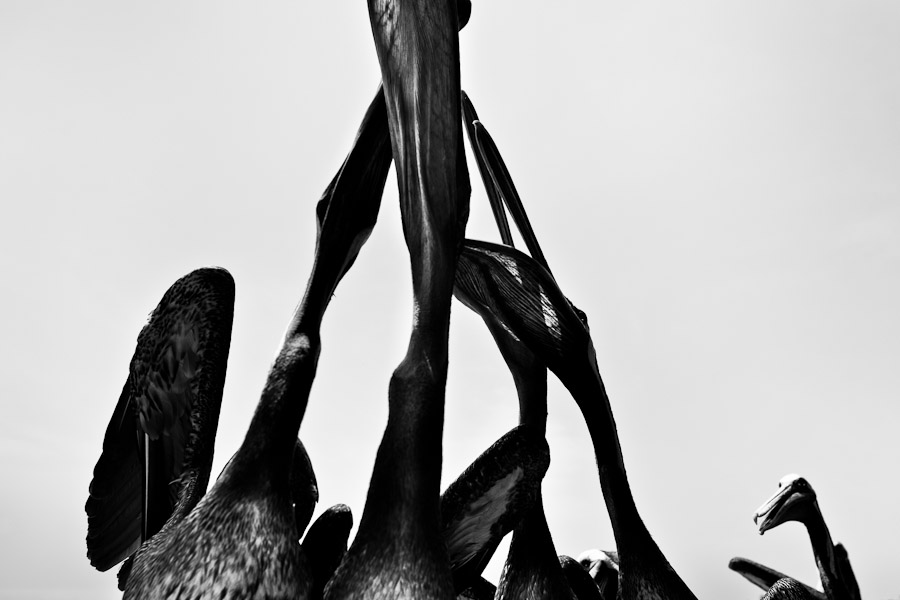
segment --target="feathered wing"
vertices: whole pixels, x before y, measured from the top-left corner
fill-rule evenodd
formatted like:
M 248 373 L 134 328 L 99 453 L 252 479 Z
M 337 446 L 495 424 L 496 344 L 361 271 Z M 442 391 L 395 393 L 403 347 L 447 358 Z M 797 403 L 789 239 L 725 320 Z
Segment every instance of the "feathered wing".
M 204 492 L 208 481 L 230 342 L 234 299 L 234 282 L 225 269 L 206 268 L 197 270 L 180 279 L 170 287 L 140 333 L 127 380 L 106 431 L 101 455 L 95 467 L 85 508 L 88 518 L 87 553 L 92 565 L 103 572 L 132 555 L 142 543 L 160 530 L 177 508 L 186 514 Z M 189 469 L 190 486 L 184 486 L 182 478 Z
M 309 565 L 312 580 L 310 597 L 314 599 L 322 598 L 325 587 L 346 554 L 350 532 L 353 524 L 353 518 L 350 508 L 342 503 L 332 506 L 322 513 L 310 526 L 302 543 L 302 547 Z
M 779 580 L 786 579 L 792 579 L 792 586 L 801 585 L 805 586 L 807 593 L 818 600 L 827 600 L 824 593 L 789 577 L 783 573 L 771 568 L 746 558 L 736 557 L 730 560 L 728 565 L 731 570 L 741 575 L 746 579 L 761 589 L 767 591 L 771 589 Z
M 541 481 L 549 465 L 549 450 L 543 437 L 535 434 L 525 427 L 519 426 L 508 432 L 477 458 L 447 489 L 441 496 L 441 512 L 443 523 L 443 536 L 448 552 L 457 593 L 477 584 L 479 577 L 494 553 L 502 538 L 514 528 L 535 502 L 539 492 Z
M 94 475 L 89 490 L 89 497 L 85 507 L 88 517 L 87 549 L 91 564 L 100 571 L 105 571 L 134 553 L 142 542 L 143 504 L 143 460 L 139 453 L 137 432 L 134 426 L 134 414 L 131 404 L 131 382 L 129 376 L 107 429 L 103 444 L 103 451 L 94 469 Z

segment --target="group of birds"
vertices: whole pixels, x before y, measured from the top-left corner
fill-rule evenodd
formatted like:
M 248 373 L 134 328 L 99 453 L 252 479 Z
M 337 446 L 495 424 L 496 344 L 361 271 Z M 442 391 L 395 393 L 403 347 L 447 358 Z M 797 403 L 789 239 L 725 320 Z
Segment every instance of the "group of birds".
M 235 283 L 224 268 L 202 268 L 187 274 L 169 288 L 141 331 L 126 382 L 107 429 L 86 502 L 88 557 L 95 568 L 105 571 L 120 563 L 119 586 L 127 599 L 197 599 L 304 598 L 695 599 L 644 526 L 629 486 L 610 402 L 600 375 L 586 315 L 566 298 L 551 273 L 499 151 L 460 86 L 458 34 L 472 11 L 468 1 L 369 0 L 369 12 L 383 83 L 366 113 L 350 152 L 316 206 L 318 230 L 312 273 L 272 366 L 244 440 L 207 492 L 231 335 Z M 331 296 L 373 230 L 392 159 L 396 165 L 404 232 L 410 253 L 415 313 L 408 353 L 390 379 L 388 423 L 375 459 L 365 506 L 353 543 L 351 510 L 343 504 L 329 508 L 310 524 L 319 495 L 313 466 L 298 436 L 319 359 L 321 322 Z M 519 421 L 441 493 L 442 437 L 450 304 L 453 295 L 485 320 L 518 389 Z M 540 484 L 550 462 L 546 433 L 548 368 L 565 384 L 583 414 L 593 445 L 600 483 L 615 535 L 616 552 L 587 551 L 576 560 L 556 553 L 543 508 Z M 733 560 L 731 567 L 767 589 L 766 598 L 860 599 L 843 547 L 832 544 L 808 483 L 794 477 L 758 513 L 760 532 L 792 519 L 806 523 L 822 575 L 824 594 L 750 561 Z M 470 188 L 463 147 L 463 123 L 497 222 L 502 244 L 464 239 Z M 496 588 L 481 573 L 506 534 L 513 533 L 508 558 Z M 515 249 L 506 210 L 526 243 L 528 254 Z

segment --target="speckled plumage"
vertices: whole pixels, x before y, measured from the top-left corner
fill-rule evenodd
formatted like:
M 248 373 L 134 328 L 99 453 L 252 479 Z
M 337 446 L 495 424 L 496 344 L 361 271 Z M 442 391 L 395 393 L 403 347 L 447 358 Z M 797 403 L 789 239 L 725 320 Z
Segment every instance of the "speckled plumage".
M 187 518 L 150 540 L 138 553 L 124 594 L 124 599 L 199 599 L 204 598 L 225 600 L 252 599 L 290 599 L 307 598 L 309 590 L 308 568 L 297 538 L 292 508 L 277 496 L 259 495 L 236 495 L 218 491 L 225 486 L 214 486 Z
M 234 285 L 230 275 L 222 269 L 199 269 L 178 280 L 166 293 L 140 334 L 126 389 L 114 414 L 94 476 L 86 509 L 89 517 L 88 554 L 119 557 L 123 547 L 99 543 L 133 534 L 133 529 L 119 527 L 123 515 L 131 515 L 131 522 L 148 521 L 147 513 L 164 522 L 159 531 L 138 532 L 147 539 L 121 570 L 120 579 L 126 598 L 154 599 L 303 598 L 309 590 L 305 559 L 301 555 L 293 500 L 297 500 L 301 514 L 310 513 L 316 495 L 315 478 L 304 449 L 288 426 L 277 441 L 259 443 L 252 437 L 229 463 L 208 494 L 204 495 L 209 476 L 230 340 Z M 290 391 L 296 363 L 307 364 L 316 356 L 298 350 L 294 344 L 277 361 L 260 405 L 285 403 L 277 392 Z M 152 477 L 175 479 L 171 486 L 160 486 L 174 496 L 174 506 L 165 503 L 166 495 L 147 492 L 142 468 L 154 443 L 161 447 L 162 466 L 150 465 Z M 135 497 L 137 490 L 148 496 L 141 502 L 124 502 L 122 498 Z M 253 464 L 254 453 L 268 459 L 262 466 Z
M 801 583 L 793 579 L 787 577 L 778 580 L 761 598 L 761 600 L 815 600 L 815 596 L 809 593 L 805 586 Z

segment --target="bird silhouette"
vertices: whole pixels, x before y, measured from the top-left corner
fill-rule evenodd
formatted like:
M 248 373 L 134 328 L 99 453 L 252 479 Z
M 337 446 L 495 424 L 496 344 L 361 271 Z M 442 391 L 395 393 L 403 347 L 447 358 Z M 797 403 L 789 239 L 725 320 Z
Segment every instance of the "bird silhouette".
M 767 531 L 789 521 L 801 522 L 807 530 L 816 563 L 825 595 L 831 600 L 860 600 L 859 588 L 845 549 L 834 544 L 818 504 L 817 495 L 806 479 L 795 474 L 788 474 L 779 481 L 778 490 L 754 513 L 754 521 L 757 525 L 761 535 Z
M 369 0 L 369 15 L 381 72 L 400 199 L 403 228 L 410 257 L 415 315 L 407 354 L 390 379 L 388 423 L 378 449 L 359 528 L 345 558 L 325 590 L 325 598 L 455 598 L 446 546 L 441 536 L 440 493 L 443 421 L 450 305 L 456 261 L 468 214 L 468 183 L 459 125 L 459 61 L 457 5 L 454 1 L 403 0 L 396 2 Z
M 105 569 L 135 551 L 125 583 L 125 598 L 244 598 L 258 594 L 273 598 L 308 596 L 312 575 L 298 540 L 313 510 L 315 481 L 308 458 L 294 460 L 297 437 L 319 357 L 321 319 L 337 284 L 346 273 L 373 228 L 391 157 L 383 94 L 379 93 L 371 104 L 347 157 L 316 206 L 318 229 L 313 267 L 304 297 L 293 316 L 242 444 L 205 496 L 229 346 L 234 285 L 229 275 L 221 269 L 203 270 L 174 285 L 150 320 L 147 347 L 155 351 L 156 370 L 145 368 L 143 337 L 139 338 L 137 358 L 108 430 L 86 508 L 89 516 L 88 548 L 93 564 Z M 144 468 L 134 456 L 148 455 L 146 448 L 123 450 L 135 434 L 135 426 L 164 440 L 163 454 L 175 456 L 172 463 L 185 465 L 171 494 L 176 496 L 173 509 L 156 509 L 154 481 L 168 477 L 149 470 L 141 485 L 117 483 Z M 214 292 L 197 293 L 191 285 L 198 279 L 214 279 L 225 301 L 216 306 Z M 291 474 L 308 471 L 306 481 Z M 184 318 L 165 317 L 173 310 Z
M 623 459 L 609 400 L 597 366 L 596 357 L 585 314 L 574 307 L 561 291 L 551 273 L 536 260 L 509 246 L 468 239 L 460 257 L 457 278 L 467 277 L 480 282 L 479 303 L 489 306 L 501 325 L 518 339 L 554 373 L 570 391 L 583 414 L 593 443 L 599 477 L 616 539 L 620 560 L 619 597 L 628 600 L 640 598 L 696 598 L 684 582 L 671 567 L 641 519 L 628 485 Z M 476 152 L 483 152 L 490 181 L 485 185 L 495 185 L 504 202 L 522 206 L 498 149 L 481 122 L 475 121 Z M 464 96 L 464 105 L 471 100 Z

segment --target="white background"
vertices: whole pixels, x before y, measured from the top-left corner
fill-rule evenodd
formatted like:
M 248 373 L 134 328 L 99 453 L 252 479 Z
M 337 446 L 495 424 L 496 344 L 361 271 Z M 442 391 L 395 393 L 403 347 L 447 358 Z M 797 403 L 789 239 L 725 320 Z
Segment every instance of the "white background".
M 588 313 L 637 505 L 662 550 L 699 598 L 754 599 L 761 593 L 725 567 L 732 555 L 748 556 L 818 585 L 806 532 L 793 523 L 758 537 L 750 516 L 786 472 L 799 472 L 813 484 L 835 540 L 847 545 L 864 598 L 900 598 L 896 561 L 900 355 L 900 4 L 889 0 L 532 2 L 476 1 L 470 23 L 461 35 L 462 81 L 508 162 L 557 279 L 569 297 Z M 364 2 L 155 2 L 4 0 L 0 5 L 0 365 L 0 598 L 117 598 L 114 572 L 97 574 L 85 558 L 87 486 L 141 326 L 171 282 L 204 264 L 226 266 L 238 283 L 232 348 L 219 430 L 215 474 L 238 446 L 311 265 L 315 234 L 314 205 L 348 150 L 380 77 Z M 392 171 L 377 228 L 326 314 L 319 371 L 301 433 L 317 468 L 323 508 L 342 501 L 361 514 L 374 454 L 386 420 L 388 377 L 403 355 L 411 321 L 410 284 Z M 454 303 L 445 439 L 444 482 L 448 482 L 517 419 L 513 382 L 480 320 Z M 585 426 L 564 389 L 551 377 L 549 439 L 553 461 L 544 485 L 548 517 L 559 554 L 614 547 Z M 498 240 L 473 162 L 471 237 Z M 486 574 L 496 582 L 505 545 Z

